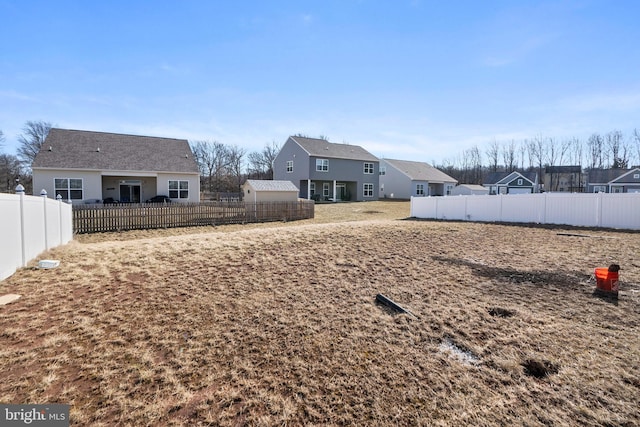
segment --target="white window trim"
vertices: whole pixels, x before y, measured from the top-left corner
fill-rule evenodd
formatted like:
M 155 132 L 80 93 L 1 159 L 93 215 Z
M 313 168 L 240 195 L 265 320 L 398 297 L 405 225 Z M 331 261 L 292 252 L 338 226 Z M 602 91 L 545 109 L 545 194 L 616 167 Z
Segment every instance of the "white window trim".
M 374 197 L 374 184 L 372 183 L 363 183 L 363 197 L 367 198 L 371 198 Z M 370 185 L 370 190 L 368 190 L 368 188 Z
M 187 180 L 181 180 L 175 179 L 173 180 L 168 180 L 168 197 L 171 199 L 177 200 L 181 200 L 188 199 L 189 197 L 189 181 Z M 177 189 L 173 189 L 171 188 L 171 184 L 172 182 L 176 182 L 178 183 L 178 187 Z M 171 192 L 173 191 L 177 191 L 177 196 L 179 197 L 171 197 Z M 186 188 L 182 188 L 181 184 L 186 182 Z M 180 197 L 182 193 L 183 193 L 186 192 L 186 197 Z
M 292 173 L 293 171 L 293 160 L 290 160 L 286 162 L 286 172 L 288 173 Z
M 66 191 L 67 193 L 67 200 L 84 200 L 84 178 L 76 178 L 58 177 L 54 179 L 54 188 L 55 198 L 59 194 L 59 190 Z M 67 188 L 57 187 L 56 185 L 57 180 L 67 180 Z M 71 188 L 71 180 L 78 180 L 82 183 L 80 188 Z M 71 198 L 71 190 L 77 191 L 81 191 L 81 198 Z
M 381 166 L 379 169 L 379 175 L 386 175 L 386 168 L 385 166 Z
M 416 195 L 420 196 L 425 194 L 424 191 L 424 184 L 416 184 Z
M 375 163 L 369 162 L 364 162 L 363 165 L 363 170 L 364 174 L 374 174 L 374 169 L 375 171 L 374 164 Z
M 330 183 L 325 182 L 324 184 L 323 182 L 323 197 L 329 197 L 330 195 Z
M 522 186 L 523 184 L 523 178 L 522 180 L 521 178 L 517 180 L 517 185 Z
M 321 172 L 328 172 L 329 170 L 329 160 L 327 159 L 316 159 L 316 171 Z
M 310 185 L 310 195 L 314 195 L 316 190 L 316 186 L 315 182 L 311 182 Z

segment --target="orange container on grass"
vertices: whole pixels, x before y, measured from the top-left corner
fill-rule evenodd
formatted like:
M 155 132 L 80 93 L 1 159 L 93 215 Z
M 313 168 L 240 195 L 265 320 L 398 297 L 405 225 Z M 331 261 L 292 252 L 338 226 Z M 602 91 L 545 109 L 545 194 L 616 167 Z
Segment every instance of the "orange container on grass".
M 619 273 L 616 271 L 612 271 L 608 268 L 595 268 L 595 274 L 597 285 L 597 289 L 608 292 L 618 293 L 618 287 Z

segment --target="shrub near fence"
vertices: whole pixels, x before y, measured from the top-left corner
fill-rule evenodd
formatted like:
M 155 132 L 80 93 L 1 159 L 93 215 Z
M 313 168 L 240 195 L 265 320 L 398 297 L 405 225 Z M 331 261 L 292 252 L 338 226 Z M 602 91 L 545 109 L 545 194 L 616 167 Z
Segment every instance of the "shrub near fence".
M 203 203 L 139 204 L 105 205 L 78 205 L 73 207 L 73 220 L 74 232 L 78 234 L 85 233 L 180 227 L 257 222 L 284 221 L 307 219 L 314 217 L 314 201 L 302 200 L 295 202 L 221 203 L 217 202 Z
M 477 221 L 552 224 L 560 224 L 587 227 L 600 227 L 630 229 L 640 229 L 640 193 L 561 193 L 499 195 L 454 196 L 440 197 L 412 197 L 411 202 L 411 217 L 420 218 Z

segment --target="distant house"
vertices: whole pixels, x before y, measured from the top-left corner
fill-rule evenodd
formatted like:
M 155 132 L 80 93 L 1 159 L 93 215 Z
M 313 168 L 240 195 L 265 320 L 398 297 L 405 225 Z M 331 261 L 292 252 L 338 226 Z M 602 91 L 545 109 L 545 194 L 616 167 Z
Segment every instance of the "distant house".
M 297 136 L 290 136 L 274 160 L 273 167 L 275 180 L 292 181 L 299 188 L 299 197 L 317 200 L 346 201 L 378 200 L 379 168 L 379 159 L 361 147 L 354 145 L 331 143 L 323 139 L 309 138 Z
M 451 190 L 450 195 L 489 195 L 489 189 L 485 187 L 480 185 L 470 184 L 460 184 L 455 187 Z
M 284 201 L 297 201 L 299 190 L 291 181 L 269 180 L 248 180 L 242 185 L 244 202 L 261 202 Z
M 380 197 L 385 198 L 391 198 L 408 199 L 413 196 L 417 197 L 426 196 L 440 196 L 447 195 L 457 183 L 455 179 L 427 163 L 423 162 L 389 159 L 380 159 Z
M 522 194 L 535 193 L 539 191 L 538 184 L 537 173 L 533 172 L 522 173 L 516 171 L 512 172 L 493 172 L 488 174 L 484 179 L 483 186 L 489 190 L 489 194 Z
M 576 165 L 574 166 L 547 166 L 544 173 L 543 182 L 545 191 L 560 192 L 584 192 L 586 180 L 583 175 L 581 166 Z
M 635 168 L 631 169 L 591 169 L 588 174 L 587 191 L 590 192 L 623 193 L 640 192 L 640 168 Z
M 142 202 L 158 195 L 164 195 L 177 202 L 198 202 L 200 197 L 200 176 L 198 167 L 187 140 L 76 130 L 52 128 L 32 164 L 34 193 L 39 195 L 43 188 L 51 198 L 61 197 L 74 203 L 94 203 L 106 200 L 135 203 Z

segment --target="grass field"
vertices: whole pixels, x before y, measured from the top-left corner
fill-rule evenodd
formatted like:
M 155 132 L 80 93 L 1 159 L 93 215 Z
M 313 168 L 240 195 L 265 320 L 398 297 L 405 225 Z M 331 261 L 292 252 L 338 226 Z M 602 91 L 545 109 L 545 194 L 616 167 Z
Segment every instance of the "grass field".
M 0 283 L 0 294 L 21 293 L 20 300 L 0 307 L 0 403 L 69 403 L 73 425 L 444 425 L 583 425 L 640 426 L 640 233 L 565 228 L 408 220 L 409 202 L 370 202 L 316 206 L 315 218 L 305 221 L 85 235 L 40 257 L 61 260 L 56 270 L 23 269 Z M 593 268 L 620 263 L 621 291 L 617 301 L 594 297 Z M 380 292 L 414 313 L 397 314 L 374 302 Z

